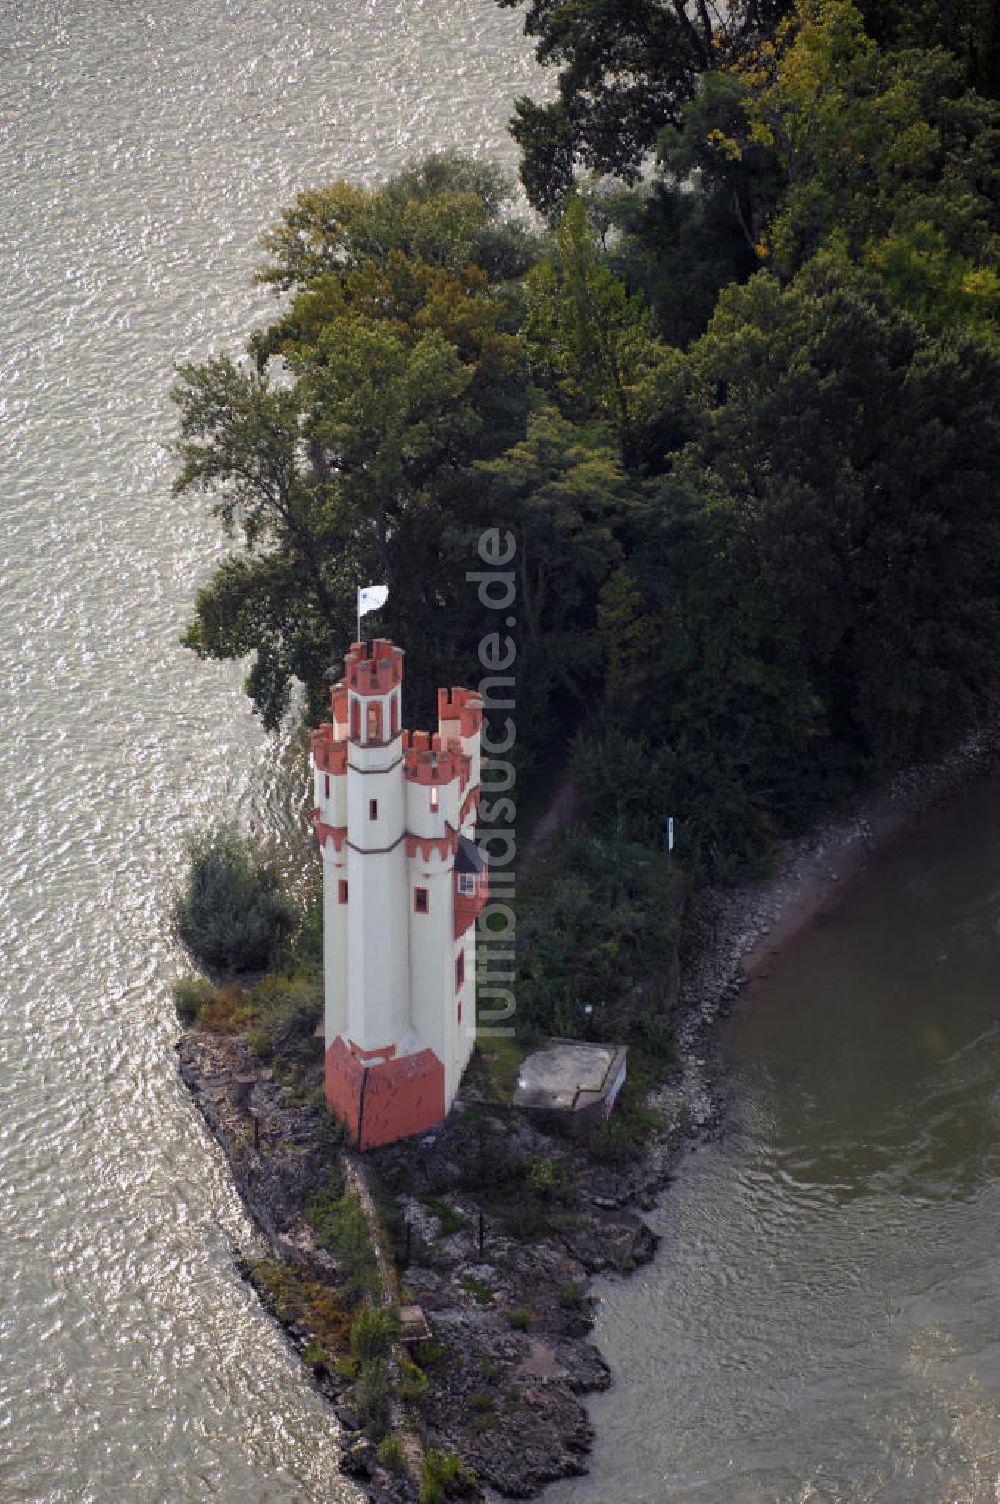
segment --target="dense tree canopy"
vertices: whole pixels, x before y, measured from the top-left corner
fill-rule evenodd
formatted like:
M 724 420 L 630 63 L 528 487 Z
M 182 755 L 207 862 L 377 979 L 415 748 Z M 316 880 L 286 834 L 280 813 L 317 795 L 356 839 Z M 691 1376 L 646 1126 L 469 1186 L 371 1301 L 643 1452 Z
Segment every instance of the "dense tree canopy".
M 414 647 L 408 677 L 422 717 L 434 685 L 477 678 L 477 643 L 495 625 L 467 581 L 483 526 L 509 531 L 515 540 L 518 755 L 557 755 L 570 732 L 589 825 L 607 842 L 657 844 L 665 815 L 683 815 L 688 870 L 730 876 L 852 784 L 941 747 L 967 727 L 995 688 L 1000 639 L 1000 356 L 995 332 L 1000 296 L 1000 116 L 968 82 L 988 75 L 989 16 L 962 0 L 943 32 L 928 7 L 853 6 L 845 0 L 730 7 L 724 22 L 702 5 L 531 0 L 527 22 L 545 60 L 561 69 L 558 97 L 542 110 L 521 102 L 516 129 L 531 197 L 551 214 L 538 234 L 509 218 L 503 182 L 492 169 L 453 157 L 432 158 L 372 191 L 342 183 L 301 194 L 268 236 L 261 278 L 281 296 L 273 323 L 254 333 L 241 360 L 222 357 L 180 371 L 179 490 L 203 489 L 238 546 L 201 591 L 185 641 L 206 657 L 250 657 L 248 690 L 267 725 L 277 725 L 299 680 L 313 719 L 352 630 L 355 587 L 378 579 L 391 587 L 381 626 Z M 573 181 L 580 163 L 617 176 L 617 183 Z
M 504 8 L 526 4 L 525 34 L 537 38 L 536 55 L 540 64 L 559 68 L 556 98 L 541 106 L 525 97 L 518 100 L 510 131 L 522 149 L 522 177 L 529 200 L 545 212 L 558 207 L 570 186 L 576 165 L 634 182 L 664 126 L 679 123 L 685 106 L 694 96 L 701 76 L 738 56 L 771 27 L 787 7 L 779 0 L 736 0 L 723 8 L 700 0 L 524 0 L 496 0 Z

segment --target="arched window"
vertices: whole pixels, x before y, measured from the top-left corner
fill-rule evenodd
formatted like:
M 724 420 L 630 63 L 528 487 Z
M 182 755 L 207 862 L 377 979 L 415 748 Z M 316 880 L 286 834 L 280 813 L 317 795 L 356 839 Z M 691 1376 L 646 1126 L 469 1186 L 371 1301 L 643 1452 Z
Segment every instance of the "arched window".
M 350 704 L 350 733 L 351 739 L 357 742 L 360 738 L 360 702 L 357 697 L 352 696 Z
M 367 708 L 366 741 L 371 742 L 382 741 L 382 713 L 381 706 L 376 703 L 369 703 Z

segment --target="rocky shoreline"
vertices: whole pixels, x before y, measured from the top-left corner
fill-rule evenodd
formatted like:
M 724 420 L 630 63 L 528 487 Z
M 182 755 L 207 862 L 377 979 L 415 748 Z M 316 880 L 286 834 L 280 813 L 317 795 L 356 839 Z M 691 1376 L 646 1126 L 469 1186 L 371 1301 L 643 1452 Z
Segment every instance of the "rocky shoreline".
M 718 1058 L 715 1028 L 749 977 L 761 973 L 797 930 L 840 901 L 867 862 L 924 813 L 954 795 L 964 782 L 995 769 L 1000 759 L 1000 718 L 995 718 L 944 759 L 907 770 L 882 791 L 857 797 L 787 848 L 777 877 L 735 889 L 705 889 L 692 898 L 685 924 L 678 1009 L 678 1071 L 650 1095 L 660 1123 L 640 1158 L 623 1163 L 599 1163 L 500 1104 L 483 1069 L 471 1070 L 449 1121 L 433 1134 L 367 1156 L 360 1170 L 396 1227 L 402 1301 L 422 1308 L 431 1337 L 411 1352 L 420 1385 L 402 1421 L 417 1454 L 426 1446 L 460 1455 L 476 1474 L 477 1485 L 454 1484 L 468 1498 L 530 1498 L 554 1479 L 584 1472 L 592 1434 L 584 1396 L 611 1383 L 611 1373 L 590 1339 L 593 1317 L 588 1282 L 594 1272 L 627 1272 L 654 1256 L 656 1239 L 639 1215 L 666 1185 L 681 1151 L 720 1130 L 724 1119 L 724 1081 Z M 178 1044 L 181 1074 L 231 1164 L 235 1183 L 275 1258 L 314 1281 L 337 1286 L 338 1267 L 303 1217 L 304 1202 L 328 1175 L 332 1152 L 329 1121 L 321 1105 L 273 1078 L 242 1036 L 191 1031 Z M 336 1407 L 344 1439 L 343 1465 L 376 1500 L 416 1500 L 413 1477 L 382 1467 L 345 1399 L 350 1380 L 323 1360 L 311 1363 L 315 1381 Z M 244 1269 L 307 1358 L 315 1335 L 307 1323 L 283 1318 L 271 1291 L 248 1262 Z M 545 1213 L 537 1229 L 523 1221 L 531 1207 Z

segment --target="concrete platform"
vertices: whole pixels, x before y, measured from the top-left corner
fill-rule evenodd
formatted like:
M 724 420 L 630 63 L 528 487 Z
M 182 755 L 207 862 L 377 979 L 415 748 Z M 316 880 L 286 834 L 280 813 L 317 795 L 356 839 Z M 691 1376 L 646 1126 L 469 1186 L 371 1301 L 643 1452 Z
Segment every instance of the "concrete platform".
M 627 1046 L 553 1041 L 549 1046 L 526 1057 L 522 1063 L 513 1097 L 514 1105 L 523 1110 L 543 1114 L 574 1132 L 589 1128 L 608 1116 L 626 1076 Z

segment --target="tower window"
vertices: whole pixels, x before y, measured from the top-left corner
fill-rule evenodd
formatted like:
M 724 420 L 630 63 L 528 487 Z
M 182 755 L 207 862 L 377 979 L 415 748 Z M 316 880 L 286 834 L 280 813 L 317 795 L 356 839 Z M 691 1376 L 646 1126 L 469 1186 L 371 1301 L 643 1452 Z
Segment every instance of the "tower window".
M 381 706 L 377 704 L 370 704 L 367 709 L 367 727 L 366 738 L 368 742 L 381 741 L 382 735 L 382 717 Z
M 324 796 L 328 801 L 330 797 L 330 774 L 324 774 Z
M 439 789 L 435 786 L 430 789 L 430 808 L 432 812 L 436 812 L 439 807 Z
M 414 908 L 415 912 L 424 914 L 428 913 L 428 889 L 417 886 L 414 890 Z
M 374 821 L 378 819 L 378 803 L 377 799 L 371 799 L 369 802 L 369 818 Z
M 338 881 L 338 902 L 345 905 L 348 901 L 348 881 L 342 879 Z
M 463 985 L 465 976 L 464 957 L 464 949 L 459 951 L 455 964 L 456 990 L 460 989 Z

